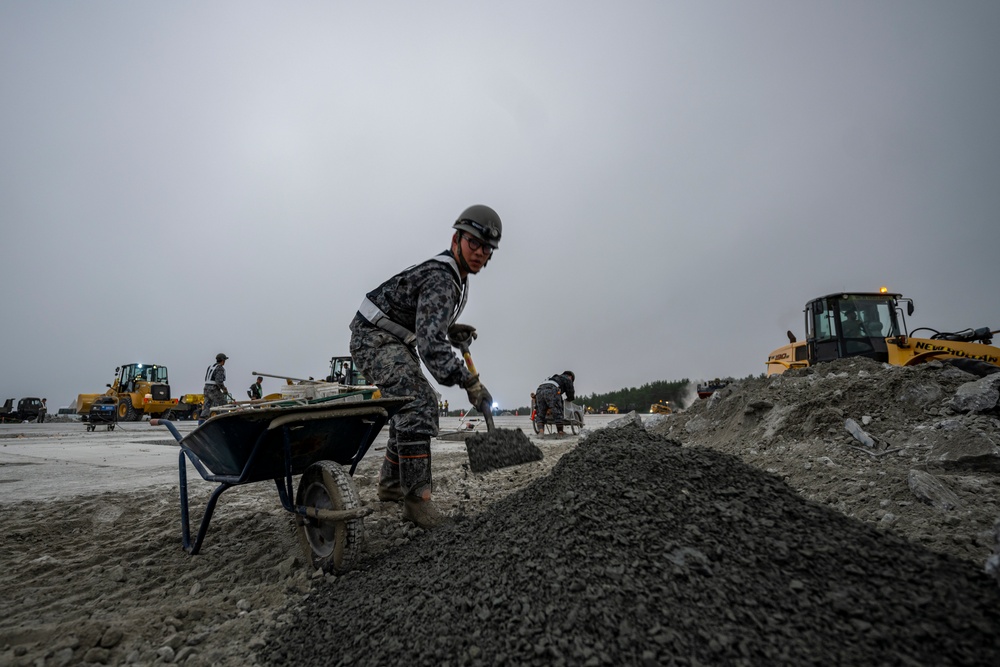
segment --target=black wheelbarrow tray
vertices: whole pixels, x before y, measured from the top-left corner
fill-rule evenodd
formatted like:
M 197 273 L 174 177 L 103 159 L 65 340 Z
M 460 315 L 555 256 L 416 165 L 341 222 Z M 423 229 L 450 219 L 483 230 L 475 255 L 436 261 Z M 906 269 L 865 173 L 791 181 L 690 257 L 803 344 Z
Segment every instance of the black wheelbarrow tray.
M 237 485 L 273 480 L 283 508 L 294 514 L 302 530 L 303 541 L 313 566 L 329 572 L 339 573 L 351 569 L 359 553 L 364 532 L 363 517 L 372 512 L 371 507 L 363 506 L 351 476 L 390 417 L 411 399 L 401 398 L 362 400 L 345 400 L 346 395 L 294 404 L 247 408 L 213 416 L 184 437 L 169 420 L 153 419 L 149 424 L 166 426 L 179 443 L 179 483 L 183 548 L 193 556 L 200 550 L 218 499 L 225 490 Z M 186 463 L 189 459 L 204 480 L 218 483 L 207 504 L 197 536 L 192 543 L 190 539 Z M 301 475 L 293 503 L 293 478 Z

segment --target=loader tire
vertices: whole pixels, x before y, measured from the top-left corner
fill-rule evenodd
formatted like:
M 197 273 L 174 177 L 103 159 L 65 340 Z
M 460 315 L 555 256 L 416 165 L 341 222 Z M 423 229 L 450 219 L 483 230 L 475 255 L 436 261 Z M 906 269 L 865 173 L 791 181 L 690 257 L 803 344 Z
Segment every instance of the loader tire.
M 139 421 L 141 418 L 141 413 L 136 411 L 129 397 L 124 397 L 119 402 L 118 409 L 117 407 L 119 421 Z
M 358 560 L 364 536 L 364 525 L 362 517 L 344 521 L 328 521 L 299 516 L 301 527 L 301 537 L 305 554 L 312 566 L 334 574 L 341 574 L 350 570 Z M 355 483 L 343 466 L 331 461 L 318 461 L 307 468 L 301 477 L 296 496 L 296 505 L 335 510 L 359 509 L 362 505 Z

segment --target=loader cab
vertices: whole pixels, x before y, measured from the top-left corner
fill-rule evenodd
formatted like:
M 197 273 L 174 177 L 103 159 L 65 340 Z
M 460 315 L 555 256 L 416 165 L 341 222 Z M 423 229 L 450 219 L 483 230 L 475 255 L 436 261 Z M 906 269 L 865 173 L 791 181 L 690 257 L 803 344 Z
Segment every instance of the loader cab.
M 360 371 L 350 356 L 343 357 L 332 357 L 330 363 L 330 374 L 327 378 L 327 382 L 335 382 L 349 386 L 368 386 L 369 384 L 367 380 Z
M 118 370 L 118 381 L 119 391 L 129 393 L 135 392 L 141 383 L 147 383 L 153 385 L 168 385 L 168 379 L 167 368 L 163 366 L 138 364 L 134 363 L 121 366 Z
M 905 321 L 899 301 L 908 301 L 907 314 L 913 313 L 912 301 L 902 298 L 899 294 L 883 293 L 841 293 L 818 298 L 809 302 L 805 309 L 805 322 L 809 361 L 810 365 L 845 357 L 864 356 L 886 364 L 889 359 L 886 339 L 906 334 Z

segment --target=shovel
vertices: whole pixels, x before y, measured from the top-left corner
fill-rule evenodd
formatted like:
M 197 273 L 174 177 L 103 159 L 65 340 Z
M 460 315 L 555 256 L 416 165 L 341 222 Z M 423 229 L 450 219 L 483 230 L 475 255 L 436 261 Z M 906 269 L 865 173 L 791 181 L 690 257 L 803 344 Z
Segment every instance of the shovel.
M 541 450 L 529 440 L 521 430 L 507 429 L 497 429 L 494 423 L 491 404 L 488 399 L 484 399 L 480 406 L 475 406 L 483 413 L 487 426 L 487 433 L 473 434 L 465 439 L 471 471 L 477 473 L 542 460 L 544 456 Z M 478 375 L 469 350 L 470 338 L 458 344 L 466 364 L 472 374 Z

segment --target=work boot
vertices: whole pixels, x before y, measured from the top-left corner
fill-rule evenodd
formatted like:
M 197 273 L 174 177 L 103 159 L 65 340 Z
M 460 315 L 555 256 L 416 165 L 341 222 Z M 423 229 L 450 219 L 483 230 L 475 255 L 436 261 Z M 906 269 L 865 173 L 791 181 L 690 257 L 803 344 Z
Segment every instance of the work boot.
M 403 518 L 422 528 L 429 530 L 450 522 L 450 518 L 439 510 L 431 498 L 431 489 L 427 486 L 422 492 L 407 494 L 403 501 Z
M 402 500 L 405 494 L 400 481 L 400 470 L 398 454 L 394 443 L 388 443 L 380 471 L 377 492 L 379 500 L 389 502 L 397 502 Z
M 436 507 L 431 499 L 432 493 L 431 462 L 430 444 L 429 440 L 398 441 L 399 465 L 402 489 L 405 495 L 403 499 L 403 518 L 425 529 L 433 529 L 451 520 Z

